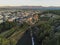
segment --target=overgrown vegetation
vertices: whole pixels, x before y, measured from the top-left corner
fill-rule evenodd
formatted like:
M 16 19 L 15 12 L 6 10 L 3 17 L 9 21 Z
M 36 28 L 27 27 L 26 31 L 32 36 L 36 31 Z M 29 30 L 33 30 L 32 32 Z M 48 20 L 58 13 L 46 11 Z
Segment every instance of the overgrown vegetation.
M 3 25 L 3 23 L 2 24 L 0 24 L 0 27 L 3 26 L 2 28 L 0 28 L 1 30 L 0 31 L 1 33 L 0 33 L 0 45 L 16 45 L 16 43 L 17 43 L 18 39 L 20 39 L 20 37 L 22 37 L 24 32 L 27 30 L 28 24 L 26 24 L 25 22 L 22 24 L 21 25 L 17 25 L 17 22 L 6 22 L 4 23 L 5 25 Z M 3 30 L 3 27 L 4 27 L 5 30 Z M 5 26 L 5 27 L 4 26 Z M 2 31 L 3 30 L 3 31 Z
M 44 21 L 40 20 L 37 24 L 39 25 L 37 25 L 31 29 L 33 29 L 33 31 L 34 35 L 36 39 L 40 45 L 60 45 L 60 28 L 58 28 L 60 25 L 60 18 L 56 17 L 58 18 L 51 18 L 47 21 Z M 50 11 L 43 12 L 43 14 L 45 14 L 50 13 L 60 15 L 60 10 L 56 11 L 58 10 L 54 10 Z M 39 17 L 39 19 L 40 19 L 40 18 Z M 44 20 L 45 20 L 45 19 L 44 18 Z
M 11 28 L 16 26 L 16 22 L 9 22 L 7 21 L 0 24 L 0 33 L 8 30 L 11 29 Z

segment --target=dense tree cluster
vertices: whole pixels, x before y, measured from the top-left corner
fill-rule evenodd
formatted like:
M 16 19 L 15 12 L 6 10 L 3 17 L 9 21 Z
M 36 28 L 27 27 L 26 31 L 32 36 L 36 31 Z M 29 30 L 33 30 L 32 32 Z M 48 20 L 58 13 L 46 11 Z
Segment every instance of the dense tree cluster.
M 16 26 L 16 22 L 6 22 L 8 21 L 1 23 L 0 26 L 0 33 L 8 30 L 11 29 L 11 28 Z
M 50 13 L 60 15 L 60 10 L 46 10 L 48 11 L 44 11 L 40 14 L 42 14 Z
M 57 19 L 46 21 L 48 22 L 40 22 L 42 21 L 39 22 L 40 24 L 34 27 L 33 30 L 35 37 L 41 45 L 60 45 L 60 30 L 56 29 L 56 28 L 60 26 L 60 18 L 55 18 Z

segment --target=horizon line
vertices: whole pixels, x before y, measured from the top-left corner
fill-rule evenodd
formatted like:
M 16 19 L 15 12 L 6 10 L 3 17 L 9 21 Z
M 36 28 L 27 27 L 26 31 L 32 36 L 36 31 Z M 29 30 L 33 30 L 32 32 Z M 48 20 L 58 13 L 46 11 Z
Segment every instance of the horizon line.
M 21 6 L 36 6 L 47 7 L 60 7 L 60 6 L 48 6 L 36 5 L 7 5 L 5 6 L 1 5 L 0 7 L 10 7 Z

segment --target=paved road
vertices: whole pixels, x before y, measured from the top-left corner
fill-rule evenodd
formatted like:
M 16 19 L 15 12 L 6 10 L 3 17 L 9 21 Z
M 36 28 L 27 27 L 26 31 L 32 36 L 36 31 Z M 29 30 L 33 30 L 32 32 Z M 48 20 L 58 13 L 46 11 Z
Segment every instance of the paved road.
M 26 32 L 23 36 L 18 42 L 16 45 L 32 45 L 31 34 L 30 36 L 30 31 L 26 31 Z

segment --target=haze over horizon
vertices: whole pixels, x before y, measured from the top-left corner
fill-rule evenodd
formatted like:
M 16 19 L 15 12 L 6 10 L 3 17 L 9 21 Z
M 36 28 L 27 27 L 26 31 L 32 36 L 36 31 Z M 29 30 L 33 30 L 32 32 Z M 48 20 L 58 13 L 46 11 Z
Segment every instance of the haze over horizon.
M 49 1 L 45 0 L 11 0 L 13 1 L 9 0 L 0 0 L 0 6 L 60 6 L 60 0 L 47 0 Z

